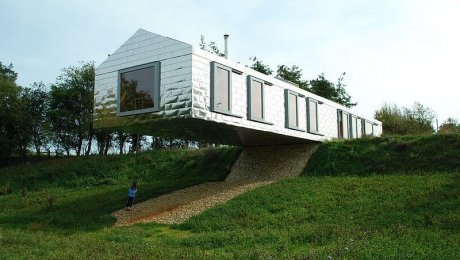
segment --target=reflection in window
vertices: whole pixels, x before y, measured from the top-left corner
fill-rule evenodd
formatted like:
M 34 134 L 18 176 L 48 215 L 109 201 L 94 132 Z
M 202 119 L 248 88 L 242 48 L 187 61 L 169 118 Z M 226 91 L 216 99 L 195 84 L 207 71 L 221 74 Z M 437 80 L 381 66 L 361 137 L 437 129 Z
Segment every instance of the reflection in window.
M 125 116 L 150 112 L 154 112 L 159 110 L 160 96 L 159 90 L 160 88 L 160 62 L 149 63 L 120 70 L 118 73 L 118 116 Z
M 120 74 L 120 90 L 121 94 L 120 105 L 120 111 L 122 112 L 145 109 L 154 107 L 154 67 L 150 67 L 142 69 L 123 73 Z
M 347 139 L 350 138 L 349 123 L 349 114 L 341 110 L 338 110 L 338 137 Z
M 298 116 L 298 95 L 295 93 L 288 90 L 286 90 L 286 127 L 288 128 L 299 129 Z
M 263 81 L 252 77 L 253 76 L 249 76 L 248 79 L 249 87 L 248 85 L 249 105 L 249 112 L 248 110 L 249 119 L 262 121 L 265 119 L 264 112 L 264 85 Z
M 308 132 L 313 133 L 319 133 L 318 122 L 318 101 L 310 98 L 308 98 Z
M 211 77 L 212 86 L 211 90 L 212 96 L 212 110 L 218 112 L 229 114 L 231 113 L 231 82 L 232 70 L 225 66 L 212 62 L 212 79 Z

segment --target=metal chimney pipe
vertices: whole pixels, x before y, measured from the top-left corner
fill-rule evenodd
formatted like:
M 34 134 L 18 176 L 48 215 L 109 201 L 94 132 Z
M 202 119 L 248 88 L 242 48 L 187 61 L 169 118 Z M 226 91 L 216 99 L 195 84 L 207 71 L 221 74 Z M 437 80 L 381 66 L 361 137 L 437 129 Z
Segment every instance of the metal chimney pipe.
M 225 58 L 228 59 L 228 39 L 229 35 L 227 34 L 224 35 L 225 48 L 224 50 Z

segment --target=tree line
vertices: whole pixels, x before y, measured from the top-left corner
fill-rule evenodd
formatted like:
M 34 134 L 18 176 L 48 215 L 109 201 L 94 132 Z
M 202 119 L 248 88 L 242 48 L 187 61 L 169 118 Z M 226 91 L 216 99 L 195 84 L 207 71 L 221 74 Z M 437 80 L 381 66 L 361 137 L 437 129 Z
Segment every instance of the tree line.
M 18 75 L 14 70 L 12 64 L 7 66 L 0 63 L 0 163 L 4 163 L 12 157 L 25 157 L 33 152 L 36 156 L 51 155 L 88 155 L 92 154 L 107 155 L 110 149 L 120 154 L 124 154 L 126 146 L 129 153 L 149 148 L 154 149 L 187 147 L 191 145 L 198 146 L 205 146 L 209 144 L 200 144 L 184 140 L 145 136 L 117 131 L 93 128 L 93 102 L 95 75 L 94 62 L 83 62 L 76 66 L 72 66 L 62 69 L 61 74 L 57 77 L 56 82 L 48 86 L 41 82 L 35 83 L 28 87 L 21 87 L 16 82 Z
M 21 87 L 16 82 L 18 75 L 14 70 L 12 64 L 7 66 L 0 63 L 0 162 L 6 161 L 13 156 L 25 157 L 32 152 L 38 156 L 54 154 L 59 155 L 88 155 L 94 153 L 106 156 L 110 151 L 122 154 L 127 146 L 129 153 L 136 152 L 146 148 L 155 149 L 168 148 L 201 147 L 210 145 L 184 140 L 138 135 L 124 132 L 93 128 L 93 98 L 95 79 L 95 71 L 94 62 L 82 62 L 77 66 L 71 66 L 63 69 L 54 83 L 48 86 L 41 82 L 34 83 L 31 87 Z M 451 118 L 442 123 L 438 130 L 433 128 L 435 114 L 433 110 L 416 102 L 411 108 L 401 108 L 394 104 L 384 104 L 380 109 L 376 110 L 374 116 L 383 123 L 383 133 L 387 135 L 424 134 L 437 132 L 442 133 L 460 133 L 460 124 L 455 119 Z M 310 80 L 303 79 L 301 67 L 295 66 L 278 65 L 276 71 L 276 77 L 289 81 L 303 89 L 341 104 L 347 107 L 352 107 L 357 104 L 345 90 L 344 78 L 345 72 L 340 76 L 335 83 L 325 78 L 324 74 L 320 74 L 317 78 Z M 269 66 L 255 57 L 250 57 L 251 68 L 267 75 L 273 75 L 275 71 Z M 202 35 L 200 45 L 201 49 L 223 56 L 214 42 L 207 43 Z

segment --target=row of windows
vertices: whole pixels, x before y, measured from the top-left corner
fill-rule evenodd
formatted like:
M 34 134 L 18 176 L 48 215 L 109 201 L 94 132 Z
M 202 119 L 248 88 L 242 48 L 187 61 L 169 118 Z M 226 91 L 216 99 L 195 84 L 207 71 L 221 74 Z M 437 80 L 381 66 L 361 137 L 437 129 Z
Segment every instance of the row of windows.
M 361 136 L 370 136 L 374 135 L 374 124 L 367 120 L 358 118 L 357 116 L 353 115 L 341 110 L 337 110 L 338 128 L 338 137 L 347 139 L 352 138 L 357 138 Z M 359 120 L 361 120 L 361 124 L 358 124 Z
M 156 62 L 121 70 L 119 72 L 119 116 L 157 111 L 159 110 L 160 84 L 160 62 Z M 211 62 L 211 109 L 216 112 L 236 116 L 232 114 L 232 73 L 242 74 L 242 72 L 233 69 L 215 62 Z M 265 100 L 264 94 L 266 85 L 273 85 L 260 79 L 248 75 L 247 80 L 248 119 L 259 122 L 272 124 L 266 121 Z M 361 118 L 361 129 L 358 129 L 358 122 L 359 118 L 344 111 L 338 109 L 338 134 L 339 138 L 356 138 L 360 135 L 373 135 L 374 131 L 372 123 Z M 300 130 L 299 117 L 299 99 L 305 96 L 289 90 L 285 90 L 285 116 L 286 127 L 291 129 Z M 318 114 L 318 105 L 323 102 L 310 98 L 306 98 L 307 110 L 307 132 L 315 134 L 319 134 Z
M 242 74 L 243 73 L 215 62 L 212 62 L 211 67 L 211 111 L 236 116 L 232 114 L 231 99 L 232 91 L 232 73 Z M 260 79 L 251 76 L 247 76 L 248 110 L 247 114 L 249 120 L 270 124 L 272 124 L 266 121 L 265 110 L 265 99 L 264 94 L 266 85 L 273 85 Z M 299 123 L 299 114 L 298 110 L 299 104 L 298 98 L 302 95 L 286 89 L 285 95 L 286 127 L 291 129 L 300 130 Z M 318 107 L 319 101 L 307 97 L 307 111 L 308 109 L 307 132 L 312 133 L 319 134 L 318 121 Z

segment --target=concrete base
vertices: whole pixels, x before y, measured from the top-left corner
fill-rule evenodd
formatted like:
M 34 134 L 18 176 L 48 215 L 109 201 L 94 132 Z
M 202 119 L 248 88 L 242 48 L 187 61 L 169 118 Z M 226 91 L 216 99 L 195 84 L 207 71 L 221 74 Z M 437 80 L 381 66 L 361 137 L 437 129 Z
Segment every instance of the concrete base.
M 320 143 L 309 143 L 305 144 L 287 145 L 266 146 L 246 147 L 241 154 L 233 166 L 230 173 L 226 179 L 227 182 L 250 181 L 275 181 L 286 178 L 297 176 L 301 174 L 311 156 L 316 150 L 319 144 Z

